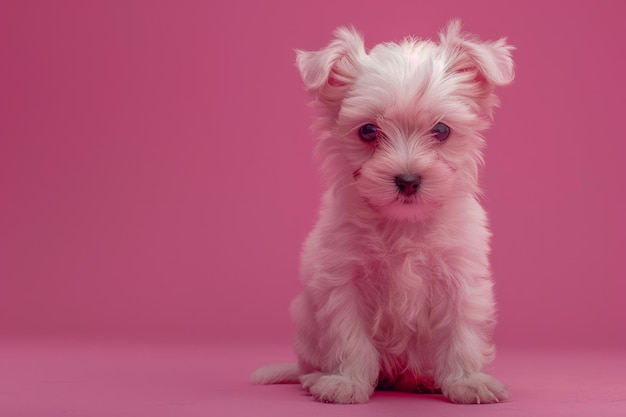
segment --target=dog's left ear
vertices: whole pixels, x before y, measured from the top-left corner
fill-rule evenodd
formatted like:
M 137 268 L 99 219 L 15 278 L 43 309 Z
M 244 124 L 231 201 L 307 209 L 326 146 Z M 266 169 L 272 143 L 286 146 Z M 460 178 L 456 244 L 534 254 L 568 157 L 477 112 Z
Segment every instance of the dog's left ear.
M 514 66 L 511 54 L 515 48 L 506 43 L 506 38 L 502 38 L 496 41 L 481 41 L 474 36 L 462 33 L 460 21 L 454 20 L 449 23 L 445 32 L 440 34 L 440 43 L 446 52 L 448 62 L 446 70 L 451 73 L 467 73 L 472 76 L 477 88 L 475 97 L 483 109 L 489 113 L 496 100 L 492 94 L 494 87 L 507 85 L 514 80 Z

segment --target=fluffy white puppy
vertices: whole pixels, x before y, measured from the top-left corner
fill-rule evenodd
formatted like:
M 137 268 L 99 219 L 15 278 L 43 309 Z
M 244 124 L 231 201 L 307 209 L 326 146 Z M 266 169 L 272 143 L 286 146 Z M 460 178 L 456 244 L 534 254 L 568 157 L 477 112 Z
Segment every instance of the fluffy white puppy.
M 366 403 L 376 387 L 412 391 L 439 390 L 454 403 L 494 403 L 509 397 L 505 385 L 480 370 L 494 358 L 494 348 L 490 340 L 495 321 L 494 299 L 488 258 L 490 233 L 485 212 L 479 203 L 478 171 L 483 163 L 484 131 L 490 123 L 492 109 L 497 103 L 493 87 L 509 84 L 514 76 L 511 50 L 504 39 L 487 43 L 461 32 L 459 21 L 452 21 L 437 41 L 410 38 L 398 43 L 383 43 L 366 52 L 361 36 L 352 29 L 340 28 L 330 45 L 316 52 L 297 51 L 297 64 L 320 118 L 315 125 L 320 133 L 317 149 L 329 186 L 324 196 L 318 223 L 306 241 L 301 261 L 301 277 L 304 289 L 290 307 L 296 331 L 294 345 L 299 364 L 271 365 L 257 370 L 251 378 L 258 383 L 298 382 L 319 401 L 339 403 Z

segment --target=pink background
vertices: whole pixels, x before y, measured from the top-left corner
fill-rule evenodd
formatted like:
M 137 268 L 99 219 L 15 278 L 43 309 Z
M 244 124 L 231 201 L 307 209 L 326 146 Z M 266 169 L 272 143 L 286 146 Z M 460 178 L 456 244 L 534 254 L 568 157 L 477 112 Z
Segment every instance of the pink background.
M 517 77 L 513 85 L 499 90 L 502 103 L 488 136 L 487 167 L 482 177 L 494 233 L 492 257 L 500 315 L 497 343 L 512 346 L 626 346 L 624 297 L 626 268 L 623 258 L 626 236 L 624 93 L 624 15 L 615 2 L 444 2 L 385 1 L 366 5 L 361 2 L 161 2 L 5 1 L 0 6 L 0 197 L 0 329 L 3 335 L 40 335 L 181 340 L 289 340 L 291 330 L 287 307 L 299 288 L 297 269 L 300 245 L 315 220 L 322 185 L 312 155 L 314 139 L 308 128 L 313 118 L 294 63 L 294 48 L 318 49 L 327 43 L 335 26 L 352 23 L 364 33 L 368 45 L 409 35 L 432 36 L 451 18 L 460 16 L 466 29 L 490 40 L 505 35 L 516 48 Z
M 341 1 L 9 1 L 0 4 L 0 416 L 226 416 L 397 415 L 413 410 L 424 415 L 513 415 L 626 416 L 626 261 L 626 162 L 624 5 L 607 1 Z M 300 289 L 297 274 L 301 243 L 315 222 L 322 186 L 313 158 L 312 113 L 294 63 L 294 48 L 317 49 L 328 43 L 335 27 L 351 23 L 364 33 L 367 46 L 409 35 L 432 37 L 453 17 L 460 17 L 466 29 L 488 40 L 506 36 L 515 47 L 516 81 L 498 92 L 503 103 L 488 134 L 487 166 L 482 179 L 494 234 L 492 259 L 500 317 L 496 338 L 500 353 L 492 371 L 512 388 L 513 401 L 492 407 L 460 408 L 434 397 L 415 398 L 397 393 L 375 393 L 370 405 L 343 408 L 314 403 L 295 386 L 255 387 L 246 381 L 256 365 L 291 359 L 288 304 Z
M 626 163 L 624 6 L 618 1 L 335 1 L 32 1 L 1 1 L 0 7 L 0 416 L 259 416 L 354 415 L 399 415 L 410 409 L 425 415 L 515 415 L 626 416 L 626 307 L 626 264 L 623 259 L 626 242 Z M 246 381 L 251 370 L 265 362 L 291 360 L 289 302 L 300 291 L 297 275 L 300 246 L 315 221 L 322 186 L 313 157 L 312 114 L 294 62 L 294 48 L 317 49 L 328 43 L 335 27 L 351 23 L 363 32 L 368 46 L 409 35 L 432 37 L 453 17 L 460 17 L 467 30 L 490 40 L 505 35 L 516 48 L 517 79 L 499 92 L 502 102 L 488 136 L 487 166 L 482 178 L 494 233 L 492 258 L 500 316 L 496 339 L 500 352 L 493 372 L 511 387 L 513 401 L 492 407 L 463 408 L 426 396 L 418 400 L 396 393 L 375 393 L 370 405 L 343 408 L 314 403 L 294 386 L 254 387 Z

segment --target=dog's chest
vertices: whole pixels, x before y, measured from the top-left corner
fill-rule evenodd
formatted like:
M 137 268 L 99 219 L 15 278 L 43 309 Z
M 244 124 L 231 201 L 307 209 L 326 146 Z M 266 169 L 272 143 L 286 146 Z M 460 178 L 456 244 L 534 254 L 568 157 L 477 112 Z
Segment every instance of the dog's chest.
M 417 239 L 409 235 L 402 235 L 394 240 L 380 240 L 377 247 L 367 254 L 361 288 L 361 293 L 366 301 L 370 317 L 373 338 L 387 348 L 398 350 L 415 338 L 422 339 L 429 338 L 432 330 L 432 309 L 442 302 L 439 289 L 441 285 L 440 262 L 431 245 L 426 244 L 422 239 Z

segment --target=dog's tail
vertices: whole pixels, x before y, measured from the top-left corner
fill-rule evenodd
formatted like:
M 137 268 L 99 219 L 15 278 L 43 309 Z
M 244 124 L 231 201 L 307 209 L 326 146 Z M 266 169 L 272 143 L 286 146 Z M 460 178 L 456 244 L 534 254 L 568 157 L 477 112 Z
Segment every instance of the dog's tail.
M 283 363 L 279 364 L 276 364 L 264 366 L 256 370 L 251 376 L 252 383 L 260 384 L 282 384 L 299 383 L 300 371 L 297 364 L 293 363 Z

